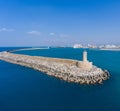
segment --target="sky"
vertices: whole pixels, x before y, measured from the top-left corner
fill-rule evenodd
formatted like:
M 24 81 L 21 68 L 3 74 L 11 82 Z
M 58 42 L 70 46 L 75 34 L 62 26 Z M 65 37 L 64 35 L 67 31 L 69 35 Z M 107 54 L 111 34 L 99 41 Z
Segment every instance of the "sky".
M 72 45 L 76 43 L 85 44 L 120 44 L 120 0 L 0 0 L 0 46 L 51 46 L 68 45 Z

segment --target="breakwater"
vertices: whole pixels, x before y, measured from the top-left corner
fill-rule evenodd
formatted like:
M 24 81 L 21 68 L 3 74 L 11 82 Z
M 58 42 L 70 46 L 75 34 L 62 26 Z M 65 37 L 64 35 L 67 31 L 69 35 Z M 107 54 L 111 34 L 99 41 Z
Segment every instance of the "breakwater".
M 108 71 L 104 71 L 100 68 L 96 67 L 97 66 L 92 65 L 92 68 L 89 70 L 83 70 L 83 68 L 79 67 L 77 67 L 83 63 L 81 61 L 66 59 L 51 58 L 45 57 L 32 56 L 17 54 L 15 54 L 7 52 L 1 52 L 0 55 L 0 60 L 3 60 L 11 63 L 18 64 L 24 66 L 29 67 L 34 69 L 45 73 L 51 76 L 53 76 L 58 78 L 69 82 L 73 82 L 83 84 L 92 84 L 101 83 L 109 78 L 109 74 Z
M 36 50 L 45 49 L 49 49 L 49 47 L 47 48 L 38 48 L 40 47 L 36 48 L 38 47 L 34 48 L 35 47 L 31 48 L 25 48 L 13 50 L 7 51 L 8 52 L 14 52 L 18 51 L 31 50 Z

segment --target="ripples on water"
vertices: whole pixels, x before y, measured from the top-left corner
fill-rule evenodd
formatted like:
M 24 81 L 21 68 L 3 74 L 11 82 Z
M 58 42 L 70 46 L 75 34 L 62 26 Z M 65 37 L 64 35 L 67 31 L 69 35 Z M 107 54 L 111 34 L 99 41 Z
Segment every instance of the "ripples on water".
M 90 86 L 71 83 L 66 82 L 39 72 L 32 69 L 17 65 L 4 62 L 5 61 L 0 61 L 0 111 L 120 111 L 120 64 L 119 66 L 120 60 L 120 52 L 118 51 L 106 51 L 92 50 L 88 50 L 88 57 L 91 62 L 92 60 L 94 64 L 104 69 L 110 70 L 109 71 L 111 75 L 110 80 L 106 81 L 105 81 L 103 85 L 90 85 Z M 51 48 L 53 49 L 45 50 L 37 50 L 25 51 L 15 52 L 17 53 L 31 55 L 45 56 L 52 57 L 57 57 L 64 58 L 81 60 L 82 58 L 82 49 L 62 48 Z M 0 51 L 15 49 L 13 48 L 0 48 Z

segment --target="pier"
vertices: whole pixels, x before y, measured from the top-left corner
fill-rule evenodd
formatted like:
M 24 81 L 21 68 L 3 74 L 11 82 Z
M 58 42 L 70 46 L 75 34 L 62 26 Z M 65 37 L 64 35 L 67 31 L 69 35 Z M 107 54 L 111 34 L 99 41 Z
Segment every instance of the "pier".
M 43 72 L 48 75 L 53 76 L 66 81 L 71 82 L 83 84 L 95 84 L 99 83 L 99 84 L 103 83 L 103 81 L 107 80 L 109 77 L 110 76 L 108 71 L 104 70 L 93 65 L 91 61 L 90 63 L 87 59 L 87 53 L 85 50 L 83 53 L 83 60 L 81 61 L 69 59 L 65 59 L 53 58 L 37 56 L 32 56 L 19 54 L 15 54 L 8 52 L 5 51 L 0 53 L 0 60 L 4 60 L 4 61 L 20 65 L 27 67 L 32 68 L 39 71 Z

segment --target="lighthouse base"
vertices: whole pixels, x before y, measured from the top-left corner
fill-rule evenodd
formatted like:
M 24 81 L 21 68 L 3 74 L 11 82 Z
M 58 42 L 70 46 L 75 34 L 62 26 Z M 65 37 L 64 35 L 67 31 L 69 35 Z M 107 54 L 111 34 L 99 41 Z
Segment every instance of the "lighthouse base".
M 92 63 L 93 62 L 85 61 L 80 61 L 79 63 L 78 61 L 78 66 L 77 67 L 81 68 L 83 70 L 87 70 L 87 71 L 91 70 L 93 66 Z

